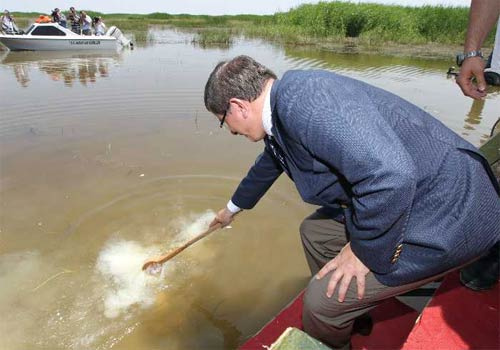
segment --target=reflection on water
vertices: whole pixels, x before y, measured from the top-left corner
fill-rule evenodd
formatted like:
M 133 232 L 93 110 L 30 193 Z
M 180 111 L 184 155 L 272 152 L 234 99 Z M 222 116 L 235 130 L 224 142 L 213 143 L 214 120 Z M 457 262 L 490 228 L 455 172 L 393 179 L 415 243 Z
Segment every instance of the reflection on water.
M 468 135 L 469 132 L 475 130 L 475 127 L 481 123 L 481 117 L 483 109 L 485 104 L 485 100 L 472 100 L 470 109 L 466 116 L 465 121 L 463 135 Z M 489 134 L 483 134 L 480 141 L 481 144 L 487 141 L 489 137 Z
M 473 100 L 469 112 L 468 112 L 465 120 L 465 124 L 464 128 L 468 130 L 472 130 L 474 129 L 474 125 L 478 125 L 481 121 L 481 115 L 484 108 L 485 102 L 484 100 Z
M 202 314 L 210 323 L 214 327 L 222 334 L 223 340 L 223 349 L 229 350 L 236 349 L 241 342 L 240 338 L 242 334 L 229 320 L 224 319 L 217 315 L 217 311 L 218 307 L 223 303 L 221 302 L 215 306 L 213 310 L 209 310 L 203 307 L 199 302 L 193 303 L 193 308 Z
M 164 26 L 157 25 L 155 26 L 150 26 L 148 30 L 147 41 L 151 46 L 169 44 L 187 44 L 192 43 L 195 36 L 195 32 L 190 30 L 180 31 L 176 29 L 168 28 Z
M 227 50 L 231 48 L 233 44 L 231 43 L 233 42 L 227 43 L 207 42 L 201 42 L 193 41 L 192 44 L 193 46 L 198 47 L 202 49 L 218 49 Z
M 27 87 L 30 82 L 30 70 L 37 70 L 46 73 L 49 78 L 53 81 L 62 81 L 66 87 L 72 87 L 75 81 L 79 81 L 82 85 L 86 85 L 90 83 L 95 83 L 97 79 L 108 77 L 110 68 L 119 62 L 121 56 L 117 53 L 111 53 L 107 54 L 97 53 L 82 53 L 76 54 L 69 52 L 9 52 L 0 57 L 0 61 L 3 65 L 11 67 L 18 82 L 22 87 Z
M 223 206 L 263 146 L 232 136 L 218 128 L 217 120 L 203 106 L 203 86 L 216 62 L 241 54 L 250 54 L 280 75 L 290 69 L 327 69 L 357 78 L 400 95 L 435 115 L 439 120 L 477 146 L 484 141 L 500 112 L 500 90 L 491 88 L 486 101 L 474 101 L 463 96 L 452 79 L 445 78 L 450 61 L 342 54 L 276 46 L 259 40 L 236 39 L 230 48 L 202 48 L 192 44 L 193 34 L 153 26 L 148 32 L 149 44 L 119 55 L 23 52 L 3 54 L 0 58 L 0 226 L 0 349 L 135 349 L 158 348 L 177 349 L 234 348 L 253 334 L 305 286 L 309 277 L 298 234 L 298 225 L 313 208 L 302 203 L 290 181 L 281 177 L 255 209 L 239 215 L 231 228 L 214 232 L 170 261 L 159 280 L 147 280 L 140 272 L 142 258 L 174 248 L 186 240 L 184 229 Z
M 334 53 L 327 51 L 320 51 L 303 48 L 288 48 L 284 50 L 286 54 L 293 61 L 295 66 L 299 69 L 307 69 L 312 67 L 320 69 L 321 68 L 333 69 L 338 73 L 349 75 L 353 71 L 359 72 L 364 77 L 376 78 L 389 76 L 395 78 L 400 82 L 410 81 L 413 77 L 419 77 L 437 74 L 444 76 L 442 71 L 443 65 L 443 60 L 432 60 L 419 58 L 386 56 L 378 55 L 364 55 L 348 53 Z

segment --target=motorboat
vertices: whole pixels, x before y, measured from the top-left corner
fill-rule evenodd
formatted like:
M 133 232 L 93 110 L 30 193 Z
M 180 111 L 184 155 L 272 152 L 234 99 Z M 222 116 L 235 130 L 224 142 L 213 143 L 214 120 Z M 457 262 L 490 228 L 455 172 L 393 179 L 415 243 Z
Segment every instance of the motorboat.
M 116 50 L 121 47 L 129 46 L 130 42 L 121 32 L 117 27 L 113 26 L 109 28 L 105 35 L 98 36 L 92 35 L 81 35 L 73 32 L 57 23 L 33 23 L 24 34 L 0 34 L 0 43 L 12 51 L 51 51 L 74 50 Z

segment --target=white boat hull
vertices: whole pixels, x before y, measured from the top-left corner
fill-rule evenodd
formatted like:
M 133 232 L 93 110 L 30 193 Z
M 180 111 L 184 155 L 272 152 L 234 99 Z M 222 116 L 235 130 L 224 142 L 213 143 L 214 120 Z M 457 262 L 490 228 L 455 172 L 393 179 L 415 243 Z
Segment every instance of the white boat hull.
M 80 35 L 73 32 L 67 28 L 63 27 L 56 23 L 33 23 L 25 34 L 0 34 L 0 43 L 12 51 L 56 51 L 109 50 L 117 50 L 119 46 L 129 46 L 130 42 L 121 32 L 119 29 L 114 26 L 110 27 L 106 34 L 101 36 L 85 35 Z
M 0 43 L 7 47 L 10 51 L 52 51 L 75 50 L 117 50 L 117 42 L 116 38 L 112 37 L 97 36 L 72 38 L 61 38 L 57 37 L 51 38 L 46 38 L 32 37 L 21 35 L 0 35 Z

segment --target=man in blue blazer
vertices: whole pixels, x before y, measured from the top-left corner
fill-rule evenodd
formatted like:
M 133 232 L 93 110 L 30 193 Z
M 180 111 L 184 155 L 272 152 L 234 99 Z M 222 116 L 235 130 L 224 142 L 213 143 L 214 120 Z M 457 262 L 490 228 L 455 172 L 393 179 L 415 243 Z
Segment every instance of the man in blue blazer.
M 322 207 L 303 221 L 300 230 L 307 261 L 314 276 L 305 293 L 303 316 L 305 331 L 335 348 L 348 347 L 354 321 L 385 299 L 414 289 L 476 259 L 498 242 L 500 235 L 500 204 L 497 184 L 486 161 L 476 149 L 423 110 L 388 92 L 353 79 L 325 71 L 288 71 L 279 81 L 273 72 L 248 56 L 239 56 L 229 61 L 219 63 L 212 72 L 205 87 L 205 105 L 233 134 L 242 135 L 254 142 L 264 140 L 265 148 L 238 187 L 226 207 L 218 212 L 212 223 L 228 224 L 240 209 L 252 209 L 283 171 L 295 184 L 303 200 Z

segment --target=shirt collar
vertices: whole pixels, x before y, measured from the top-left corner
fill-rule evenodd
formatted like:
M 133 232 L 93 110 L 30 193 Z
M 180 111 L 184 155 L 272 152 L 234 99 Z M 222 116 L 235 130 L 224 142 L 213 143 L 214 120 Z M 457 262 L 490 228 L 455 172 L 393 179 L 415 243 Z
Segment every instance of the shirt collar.
M 267 135 L 272 136 L 273 136 L 272 130 L 272 120 L 271 97 L 271 89 L 272 85 L 270 86 L 269 86 L 266 92 L 265 99 L 263 107 L 262 118 L 263 127 Z

